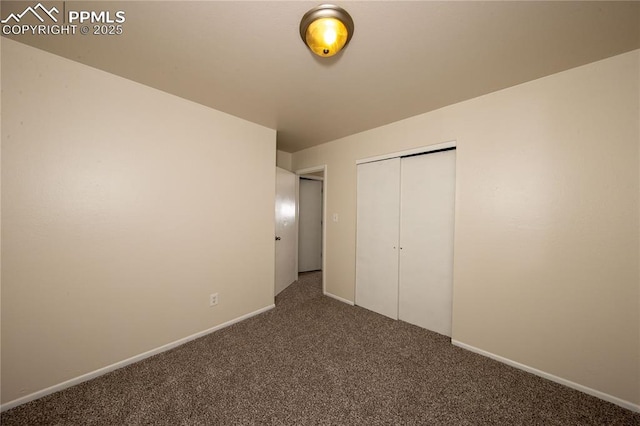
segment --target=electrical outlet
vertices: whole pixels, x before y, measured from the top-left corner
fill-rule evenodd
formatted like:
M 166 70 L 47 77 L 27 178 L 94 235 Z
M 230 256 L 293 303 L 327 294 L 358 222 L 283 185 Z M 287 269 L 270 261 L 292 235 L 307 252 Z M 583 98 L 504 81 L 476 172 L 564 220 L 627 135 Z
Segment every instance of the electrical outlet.
M 209 297 L 209 306 L 212 307 L 217 305 L 218 303 L 218 293 L 211 293 Z

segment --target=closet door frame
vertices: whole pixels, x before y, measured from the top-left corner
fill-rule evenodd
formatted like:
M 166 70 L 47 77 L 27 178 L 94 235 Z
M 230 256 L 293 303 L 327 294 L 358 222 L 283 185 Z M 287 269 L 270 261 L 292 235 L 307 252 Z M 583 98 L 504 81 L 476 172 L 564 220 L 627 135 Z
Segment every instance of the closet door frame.
M 392 153 L 356 160 L 356 165 L 366 163 L 388 159 L 399 157 L 404 157 L 413 155 L 417 155 L 452 148 L 457 148 L 457 141 L 449 141 L 446 142 L 430 145 L 425 146 L 408 150 L 400 151 Z

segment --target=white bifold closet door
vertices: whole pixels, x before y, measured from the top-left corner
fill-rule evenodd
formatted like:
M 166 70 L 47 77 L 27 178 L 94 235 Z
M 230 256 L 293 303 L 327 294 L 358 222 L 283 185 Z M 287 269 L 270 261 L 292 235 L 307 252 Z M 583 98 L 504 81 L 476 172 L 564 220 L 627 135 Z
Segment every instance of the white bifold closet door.
M 392 159 L 362 164 L 357 166 L 357 223 L 356 296 L 356 304 L 360 306 L 394 319 L 398 319 L 398 244 L 400 180 L 400 157 Z
M 403 158 L 401 166 L 400 226 L 399 303 L 399 319 L 447 336 L 451 336 L 453 265 L 453 246 L 455 190 L 455 149 L 435 153 Z
M 454 209 L 455 195 L 455 149 L 402 158 L 397 158 L 358 165 L 357 204 L 356 304 L 389 317 L 402 320 L 451 337 Z

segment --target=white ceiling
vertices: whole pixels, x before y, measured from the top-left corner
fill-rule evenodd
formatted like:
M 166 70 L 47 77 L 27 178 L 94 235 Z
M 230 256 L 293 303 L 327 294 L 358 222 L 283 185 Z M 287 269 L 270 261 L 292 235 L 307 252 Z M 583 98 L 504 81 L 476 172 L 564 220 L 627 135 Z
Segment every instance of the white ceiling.
M 355 35 L 345 50 L 332 58 L 317 58 L 303 45 L 298 28 L 301 16 L 320 1 L 273 1 L 65 2 L 65 9 L 125 11 L 124 35 L 118 36 L 15 36 L 14 39 L 277 130 L 279 149 L 292 152 L 382 125 L 640 47 L 640 2 L 534 2 L 344 1 L 335 2 L 349 11 L 355 22 Z M 2 18 L 13 10 L 24 9 L 25 4 L 2 1 Z

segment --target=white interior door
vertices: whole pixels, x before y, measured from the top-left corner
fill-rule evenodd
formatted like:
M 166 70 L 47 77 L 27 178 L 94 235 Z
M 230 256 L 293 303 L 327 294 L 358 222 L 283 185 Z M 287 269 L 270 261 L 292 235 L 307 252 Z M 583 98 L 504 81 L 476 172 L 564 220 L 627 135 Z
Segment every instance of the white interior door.
M 276 168 L 275 225 L 275 294 L 277 295 L 289 285 L 296 280 L 297 275 L 296 266 L 297 244 L 296 209 L 296 175 L 281 168 Z
M 313 180 L 300 178 L 299 183 L 299 205 L 298 226 L 299 232 L 298 243 L 298 272 L 322 270 L 322 198 L 323 182 L 320 180 Z
M 399 301 L 399 319 L 439 333 L 451 337 L 454 217 L 455 189 L 455 150 L 402 158 L 401 175 L 401 193 Z
M 398 258 L 400 179 L 400 158 L 391 159 L 357 165 L 357 212 L 356 287 L 355 304 L 394 319 L 398 319 Z

